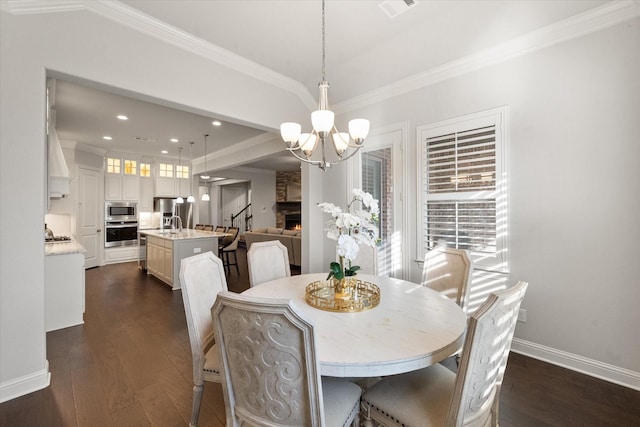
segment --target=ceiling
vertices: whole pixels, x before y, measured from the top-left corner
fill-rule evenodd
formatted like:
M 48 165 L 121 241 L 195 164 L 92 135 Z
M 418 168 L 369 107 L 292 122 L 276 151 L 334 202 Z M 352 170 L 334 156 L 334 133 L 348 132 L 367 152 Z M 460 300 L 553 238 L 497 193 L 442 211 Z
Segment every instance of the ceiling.
M 331 83 L 330 104 L 340 103 L 434 68 L 471 55 L 607 3 L 601 0 L 511 1 L 435 1 L 417 0 L 409 7 L 401 0 L 326 0 L 326 79 Z M 321 78 L 321 2 L 317 0 L 185 0 L 179 1 L 121 0 L 120 4 L 129 13 L 163 22 L 303 84 L 313 97 L 317 98 L 317 85 Z M 204 133 L 210 133 L 207 144 L 209 153 L 254 137 L 265 131 L 226 122 L 214 129 L 210 122 L 216 118 L 204 113 L 196 114 L 188 109 L 171 108 L 110 89 L 57 80 L 55 92 L 56 126 L 60 138 L 111 150 L 161 157 L 160 150 L 168 150 L 167 156 L 178 157 L 178 148 L 183 146 L 182 157 L 189 158 L 189 141 L 194 141 L 193 158 L 204 156 Z M 277 170 L 295 170 L 300 163 L 283 149 L 282 155 L 245 166 Z M 382 2 L 387 3 L 385 8 L 403 11 L 391 19 L 382 9 Z M 115 117 L 124 113 L 130 120 L 122 121 Z M 170 143 L 171 138 L 179 138 L 179 143 Z M 111 141 L 102 140 L 105 135 L 113 137 Z

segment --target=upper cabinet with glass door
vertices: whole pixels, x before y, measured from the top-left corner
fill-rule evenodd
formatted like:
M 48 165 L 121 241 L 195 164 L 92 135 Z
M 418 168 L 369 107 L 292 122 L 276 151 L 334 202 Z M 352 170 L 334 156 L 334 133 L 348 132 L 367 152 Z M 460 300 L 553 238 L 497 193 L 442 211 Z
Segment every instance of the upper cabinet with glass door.
M 138 201 L 140 197 L 140 178 L 138 174 L 138 160 L 125 159 L 113 157 L 106 158 L 105 179 L 105 200 L 112 201 Z

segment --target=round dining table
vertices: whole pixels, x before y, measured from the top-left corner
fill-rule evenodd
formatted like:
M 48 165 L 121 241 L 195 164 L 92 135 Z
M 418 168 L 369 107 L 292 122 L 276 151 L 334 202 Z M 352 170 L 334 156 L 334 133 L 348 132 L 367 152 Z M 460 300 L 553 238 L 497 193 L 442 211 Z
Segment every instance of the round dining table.
M 242 294 L 257 297 L 289 299 L 298 312 L 313 324 L 321 375 L 337 377 L 372 377 L 392 375 L 420 369 L 442 361 L 460 349 L 463 342 L 467 319 L 463 311 L 455 302 L 435 291 L 419 284 L 388 277 L 359 274 L 358 279 L 375 284 L 380 288 L 380 302 L 376 307 L 360 312 L 336 312 L 320 310 L 305 302 L 305 286 L 316 281 L 326 279 L 326 272 L 291 276 L 270 281 L 248 289 Z

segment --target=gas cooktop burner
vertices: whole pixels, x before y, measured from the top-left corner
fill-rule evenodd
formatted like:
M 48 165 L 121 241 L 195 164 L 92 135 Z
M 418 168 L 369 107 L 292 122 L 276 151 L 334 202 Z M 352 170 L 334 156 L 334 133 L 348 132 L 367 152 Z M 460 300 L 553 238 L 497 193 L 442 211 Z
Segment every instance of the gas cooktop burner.
M 59 243 L 70 242 L 72 239 L 68 236 L 63 235 L 61 236 L 55 236 L 51 238 L 45 238 L 45 242 L 48 243 Z

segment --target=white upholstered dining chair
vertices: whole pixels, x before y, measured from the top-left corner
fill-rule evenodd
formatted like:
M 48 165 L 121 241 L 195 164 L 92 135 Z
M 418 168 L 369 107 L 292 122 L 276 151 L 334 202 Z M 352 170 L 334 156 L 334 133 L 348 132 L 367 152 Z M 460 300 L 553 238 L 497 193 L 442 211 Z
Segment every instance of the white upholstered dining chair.
M 279 240 L 271 240 L 273 241 L 254 242 L 247 253 L 247 261 L 249 273 L 250 285 L 252 287 L 271 280 L 291 276 L 288 252 L 287 248 Z
M 214 338 L 214 331 L 210 310 L 216 299 L 218 293 L 227 290 L 227 285 L 222 261 L 210 251 L 182 259 L 180 272 L 181 288 L 192 354 L 194 383 L 193 392 L 192 415 L 189 427 L 197 427 L 204 385 L 204 381 L 221 382 L 219 355 Z
M 329 427 L 358 425 L 361 390 L 358 386 L 344 379 L 328 377 L 321 378 L 314 327 L 296 308 L 290 300 L 251 297 L 230 292 L 221 292 L 210 312 L 215 324 L 221 363 L 227 427 L 234 427 L 242 425 L 265 426 L 300 426 Z
M 358 254 L 354 260 L 353 259 L 351 265 L 358 265 L 360 268 L 357 273 L 369 274 L 374 275 L 378 275 L 378 251 L 376 246 L 372 247 L 364 245 L 359 247 Z
M 455 249 L 444 246 L 437 246 L 425 254 L 422 276 L 422 285 L 426 286 L 437 291 L 453 300 L 467 313 L 471 279 L 473 267 L 467 250 L 459 249 Z
M 457 375 L 439 363 L 423 369 L 382 379 L 363 394 L 362 403 L 365 427 L 371 426 L 373 420 L 385 426 L 498 426 L 498 407 L 500 388 L 507 362 L 520 305 L 528 286 L 526 282 L 519 282 L 511 288 L 493 293 L 473 314 L 470 319 Z

